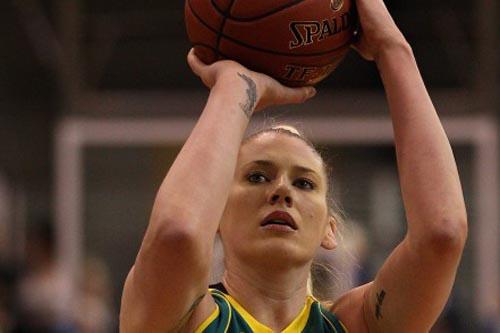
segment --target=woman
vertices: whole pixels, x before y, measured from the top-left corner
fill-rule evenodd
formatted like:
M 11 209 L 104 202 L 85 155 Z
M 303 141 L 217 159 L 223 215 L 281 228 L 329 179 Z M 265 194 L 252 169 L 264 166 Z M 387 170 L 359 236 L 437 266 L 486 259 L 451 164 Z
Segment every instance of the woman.
M 315 94 L 314 88 L 287 88 L 265 75 L 253 72 L 232 61 L 222 61 L 208 66 L 202 63 L 190 52 L 187 58 L 191 68 L 211 90 L 206 106 L 199 120 L 159 189 L 148 228 L 136 261 L 125 283 L 120 321 L 122 332 L 345 332 L 428 332 L 443 308 L 450 292 L 464 245 L 467 231 L 466 214 L 459 178 L 451 149 L 421 78 L 410 47 L 393 21 L 382 0 L 357 0 L 362 32 L 356 48 L 364 58 L 376 62 L 385 87 L 393 123 L 401 186 L 408 224 L 407 235 L 386 261 L 373 282 L 354 289 L 335 301 L 331 309 L 321 308 L 308 294 L 307 284 L 312 258 L 319 247 L 335 249 L 335 221 L 328 209 L 326 197 L 328 184 L 322 159 L 301 137 L 286 129 L 266 131 L 242 143 L 244 133 L 252 114 L 270 105 L 303 102 Z M 224 245 L 226 270 L 219 290 L 207 290 L 214 237 L 219 230 Z

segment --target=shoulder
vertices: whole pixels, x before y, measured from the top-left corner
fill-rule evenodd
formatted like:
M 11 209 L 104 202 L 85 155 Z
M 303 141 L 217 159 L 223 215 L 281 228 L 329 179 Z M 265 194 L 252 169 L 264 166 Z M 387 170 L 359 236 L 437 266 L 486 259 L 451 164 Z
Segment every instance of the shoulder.
M 345 325 L 349 332 L 364 333 L 368 333 L 368 329 L 365 317 L 365 298 L 373 283 L 374 282 L 369 283 L 353 289 L 346 293 L 333 303 L 329 310 Z
M 317 306 L 312 308 L 309 315 L 308 324 L 304 332 L 309 333 L 308 329 L 314 329 L 315 333 L 319 327 L 323 327 L 322 332 L 347 333 L 351 332 L 347 328 L 345 324 L 340 320 L 336 314 L 331 311 L 329 305 L 323 305 L 322 303 L 316 302 Z M 317 319 L 313 319 L 316 315 Z

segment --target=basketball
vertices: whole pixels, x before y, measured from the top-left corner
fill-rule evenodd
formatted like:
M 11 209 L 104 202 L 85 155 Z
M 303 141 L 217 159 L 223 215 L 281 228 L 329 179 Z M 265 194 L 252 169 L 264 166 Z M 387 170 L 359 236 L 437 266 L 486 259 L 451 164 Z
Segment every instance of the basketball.
M 299 86 L 314 85 L 326 77 L 336 68 L 346 55 L 353 40 L 357 25 L 357 17 L 353 0 L 185 0 L 185 17 L 187 32 L 196 54 L 202 61 L 208 64 L 221 59 L 232 59 L 253 70 L 267 74 L 288 86 Z

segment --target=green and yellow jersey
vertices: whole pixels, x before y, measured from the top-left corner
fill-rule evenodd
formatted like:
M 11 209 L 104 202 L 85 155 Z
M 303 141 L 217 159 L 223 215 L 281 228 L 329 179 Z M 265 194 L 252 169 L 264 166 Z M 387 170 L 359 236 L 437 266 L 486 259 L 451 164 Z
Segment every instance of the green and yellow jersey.
M 259 322 L 250 314 L 233 298 L 229 295 L 222 284 L 218 284 L 209 290 L 215 301 L 217 307 L 213 313 L 199 326 L 195 333 L 273 333 L 273 330 Z M 345 327 L 334 314 L 322 307 L 320 303 L 311 296 L 308 296 L 305 306 L 299 314 L 286 329 L 280 333 L 348 333 Z

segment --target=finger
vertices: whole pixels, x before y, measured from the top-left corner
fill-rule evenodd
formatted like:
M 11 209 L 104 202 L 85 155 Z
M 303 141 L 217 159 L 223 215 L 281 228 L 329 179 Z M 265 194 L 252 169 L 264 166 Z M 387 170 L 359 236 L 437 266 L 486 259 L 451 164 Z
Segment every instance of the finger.
M 202 68 L 206 65 L 196 56 L 194 49 L 195 48 L 191 48 L 187 56 L 187 60 L 188 64 L 193 72 L 197 75 L 199 76 L 201 72 Z
M 279 100 L 276 102 L 279 104 L 293 104 L 302 103 L 316 95 L 316 90 L 313 86 L 297 88 L 293 88 L 282 86 L 279 92 Z

